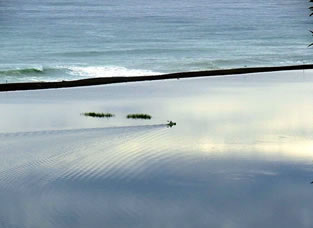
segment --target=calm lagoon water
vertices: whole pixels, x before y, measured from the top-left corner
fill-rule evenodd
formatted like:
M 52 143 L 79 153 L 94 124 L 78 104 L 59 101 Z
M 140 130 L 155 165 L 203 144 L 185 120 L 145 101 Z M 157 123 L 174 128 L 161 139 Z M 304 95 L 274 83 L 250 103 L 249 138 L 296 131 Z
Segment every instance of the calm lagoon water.
M 308 17 L 310 3 L 306 0 L 239 0 L 235 2 L 230 0 L 157 0 L 116 0 L 112 1 L 94 0 L 0 0 L 0 7 L 0 83 L 22 81 L 47 81 L 70 80 L 91 77 L 124 76 L 144 75 L 160 73 L 240 67 L 283 65 L 313 63 L 312 50 L 306 47 L 313 41 L 309 30 L 312 29 L 312 18 Z
M 283 227 L 288 228 L 313 226 L 313 187 L 310 183 L 313 179 L 313 112 L 312 99 L 313 71 L 299 72 L 286 72 L 227 77 L 179 80 L 148 83 L 135 83 L 96 87 L 25 92 L 0 93 L 0 133 L 0 227 L 46 228 L 53 227 L 128 227 L 247 227 Z M 114 112 L 117 117 L 110 119 L 99 119 L 87 118 L 79 114 L 88 111 Z M 144 112 L 153 115 L 152 120 L 126 120 L 125 115 L 133 112 Z M 177 121 L 177 126 L 168 129 L 164 124 L 168 120 Z

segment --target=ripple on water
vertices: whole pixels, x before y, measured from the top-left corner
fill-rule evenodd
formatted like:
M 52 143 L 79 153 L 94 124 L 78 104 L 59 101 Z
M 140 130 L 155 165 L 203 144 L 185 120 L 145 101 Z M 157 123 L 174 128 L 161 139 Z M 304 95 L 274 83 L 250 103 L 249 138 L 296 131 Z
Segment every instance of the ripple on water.
M 156 156 L 156 152 L 139 150 L 144 143 L 146 145 L 153 144 L 167 132 L 163 125 L 158 125 L 154 126 L 121 128 L 97 129 L 84 129 L 61 131 L 47 131 L 20 133 L 2 134 L 1 137 L 25 138 L 35 140 L 42 145 L 37 148 L 38 152 L 43 153 L 40 159 L 34 158 L 27 159 L 24 163 L 17 166 L 13 165 L 0 173 L 0 187 L 7 189 L 36 189 L 59 182 L 74 182 L 78 183 L 95 182 L 101 180 L 118 178 L 124 181 L 135 178 L 144 170 L 140 164 L 150 157 L 157 161 L 162 154 Z M 26 151 L 29 148 L 17 147 Z M 17 144 L 22 142 L 16 139 Z
M 4 134 L 0 137 L 13 138 L 17 140 L 7 142 L 13 151 L 16 149 L 25 150 L 25 157 L 28 153 L 29 145 L 25 144 L 25 148 L 14 145 L 31 139 L 39 144 L 34 152 L 43 153 L 38 157 L 30 157 L 23 163 L 0 172 L 0 191 L 9 192 L 14 195 L 22 195 L 26 197 L 36 195 L 35 203 L 38 208 L 44 208 L 50 225 L 61 227 L 72 226 L 81 222 L 81 218 L 88 214 L 84 208 L 88 208 L 94 212 L 92 216 L 95 221 L 103 221 L 103 213 L 98 209 L 101 208 L 108 213 L 107 219 L 119 216 L 123 216 L 126 224 L 143 213 L 143 208 L 134 205 L 144 205 L 149 201 L 147 196 L 138 197 L 126 193 L 127 187 L 136 188 L 134 183 L 148 177 L 153 170 L 161 168 L 160 163 L 174 158 L 161 146 L 157 149 L 151 148 L 167 136 L 168 130 L 163 124 L 155 126 L 101 129 L 83 129 L 67 131 L 50 131 Z M 69 201 L 75 205 L 69 210 L 66 205 Z M 2 142 L 0 146 L 6 144 Z

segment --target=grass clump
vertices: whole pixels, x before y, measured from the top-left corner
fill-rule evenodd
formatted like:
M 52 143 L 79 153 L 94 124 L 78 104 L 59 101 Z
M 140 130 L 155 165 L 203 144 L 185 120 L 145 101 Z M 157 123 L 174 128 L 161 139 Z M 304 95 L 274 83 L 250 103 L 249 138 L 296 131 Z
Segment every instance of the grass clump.
M 151 119 L 152 117 L 150 115 L 146 114 L 128 114 L 127 117 L 129 119 Z
M 82 114 L 85 116 L 97 118 L 109 118 L 114 117 L 114 114 L 108 113 L 101 113 L 91 112 L 87 112 Z

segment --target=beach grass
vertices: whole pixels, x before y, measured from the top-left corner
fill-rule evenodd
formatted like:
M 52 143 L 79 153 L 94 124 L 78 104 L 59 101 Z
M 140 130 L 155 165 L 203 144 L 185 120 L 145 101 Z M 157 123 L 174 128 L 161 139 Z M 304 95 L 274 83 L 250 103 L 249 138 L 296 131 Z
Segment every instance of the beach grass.
M 114 114 L 110 113 L 101 113 L 91 112 L 88 112 L 81 114 L 88 117 L 101 118 L 110 118 L 115 116 Z
M 142 114 L 136 113 L 138 114 L 128 114 L 127 117 L 129 119 L 150 119 L 153 117 L 150 115 L 146 114 Z

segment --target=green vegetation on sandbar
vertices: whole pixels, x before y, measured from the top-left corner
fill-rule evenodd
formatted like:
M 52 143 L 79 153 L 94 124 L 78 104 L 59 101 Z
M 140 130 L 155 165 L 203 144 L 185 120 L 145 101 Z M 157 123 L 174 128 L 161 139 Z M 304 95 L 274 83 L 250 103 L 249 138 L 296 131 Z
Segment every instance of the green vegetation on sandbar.
M 127 117 L 129 119 L 150 119 L 153 117 L 147 114 L 128 114 Z
M 87 112 L 82 114 L 85 116 L 91 117 L 102 118 L 110 118 L 115 116 L 114 114 L 108 113 L 101 113 L 91 112 Z

